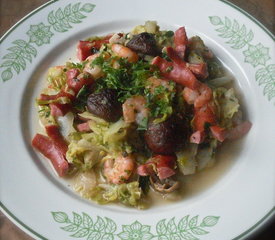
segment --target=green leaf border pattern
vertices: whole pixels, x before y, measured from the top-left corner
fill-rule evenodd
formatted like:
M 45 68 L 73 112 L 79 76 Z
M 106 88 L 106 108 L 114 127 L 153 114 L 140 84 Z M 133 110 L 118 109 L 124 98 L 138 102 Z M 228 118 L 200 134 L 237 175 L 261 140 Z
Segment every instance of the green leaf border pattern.
M 68 233 L 72 238 L 82 238 L 88 240 L 112 240 L 116 239 L 127 240 L 148 240 L 152 239 L 165 240 L 199 240 L 201 236 L 209 233 L 209 229 L 217 224 L 220 217 L 216 216 L 206 216 L 199 222 L 199 215 L 191 217 L 189 215 L 182 217 L 177 223 L 174 216 L 172 219 L 163 219 L 158 222 L 155 227 L 155 232 L 152 232 L 152 227 L 148 225 L 143 225 L 138 220 L 129 225 L 122 225 L 120 231 L 119 231 L 116 223 L 110 218 L 97 216 L 97 218 L 93 219 L 86 213 L 80 214 L 73 212 L 71 218 L 64 212 L 58 212 L 51 212 L 54 221 L 58 223 L 63 224 L 60 228 Z
M 270 102 L 275 96 L 275 64 L 266 63 L 271 60 L 269 52 L 269 48 L 262 45 L 262 42 L 255 45 L 251 43 L 254 37 L 254 33 L 250 30 L 243 24 L 239 24 L 237 20 L 232 20 L 225 16 L 223 20 L 220 16 L 209 16 L 210 23 L 216 27 L 215 32 L 216 30 L 221 38 L 227 39 L 226 43 L 230 45 L 230 47 L 236 50 L 245 49 L 242 52 L 244 56 L 244 62 L 252 65 L 253 68 L 255 68 L 255 78 L 259 85 L 259 86 L 263 86 L 263 93 L 267 98 Z
M 67 31 L 73 27 L 73 24 L 77 24 L 81 23 L 83 19 L 87 17 L 86 14 L 92 12 L 96 5 L 89 3 L 84 3 L 78 2 L 76 3 L 67 5 L 63 8 L 59 8 L 56 10 L 49 13 L 47 17 L 47 23 L 42 22 L 34 25 L 30 25 L 30 29 L 25 33 L 29 40 L 18 39 L 12 42 L 12 46 L 7 49 L 9 52 L 2 57 L 2 62 L 0 66 L 3 70 L 1 74 L 1 78 L 3 82 L 5 82 L 13 78 L 14 74 L 18 74 L 26 69 L 28 63 L 32 63 L 33 58 L 37 56 L 38 52 L 38 48 L 45 44 L 49 44 L 51 39 L 55 34 L 55 32 L 62 33 Z

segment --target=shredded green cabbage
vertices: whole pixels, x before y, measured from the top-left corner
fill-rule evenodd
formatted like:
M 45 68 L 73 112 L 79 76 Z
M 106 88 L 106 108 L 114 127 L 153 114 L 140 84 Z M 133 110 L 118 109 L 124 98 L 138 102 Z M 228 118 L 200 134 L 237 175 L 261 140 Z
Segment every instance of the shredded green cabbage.
M 56 66 L 58 67 L 51 67 L 48 71 L 47 80 L 51 87 L 57 90 L 60 90 L 65 86 L 66 82 L 66 74 L 63 70 L 65 69 L 61 66 Z
M 140 206 L 141 193 L 141 189 L 138 182 L 134 181 L 135 182 L 126 183 L 118 185 L 108 184 L 99 184 L 98 186 L 91 190 L 89 198 L 90 198 L 100 204 L 105 204 L 111 202 L 119 202 L 125 205 L 133 206 L 138 207 L 136 206 Z
M 232 88 L 228 89 L 221 87 L 220 87 L 213 90 L 214 101 L 217 108 L 217 113 L 219 120 L 220 126 L 226 128 L 231 128 L 232 126 L 232 119 L 235 113 L 237 113 L 240 107 L 239 102 L 236 96 L 235 97 L 234 89 Z
M 180 171 L 185 175 L 190 175 L 195 173 L 196 171 L 197 164 L 196 157 L 198 146 L 197 144 L 190 144 L 180 151 L 176 153 L 178 166 Z
M 91 169 L 94 165 L 98 163 L 107 152 L 114 154 L 118 152 L 124 152 L 131 153 L 132 149 L 130 145 L 125 140 L 127 136 L 127 132 L 130 125 L 126 123 L 121 119 L 114 123 L 109 123 L 102 119 L 95 116 L 88 112 L 84 112 L 78 115 L 90 120 L 88 122 L 90 127 L 92 131 L 91 133 L 86 133 L 74 132 L 70 134 L 69 139 L 69 143 L 68 150 L 66 154 L 66 157 L 69 162 L 74 164 L 78 169 L 83 170 Z
M 75 132 L 70 134 L 70 142 L 68 146 L 68 150 L 66 153 L 66 158 L 68 162 L 73 164 L 77 169 L 84 171 L 90 169 L 102 159 L 105 154 L 105 152 L 103 148 L 99 144 L 95 134 L 91 133 L 83 133 Z
M 215 139 L 211 139 L 209 143 L 209 144 L 202 146 L 199 147 L 196 157 L 197 162 L 198 164 L 198 168 L 197 166 L 198 171 L 202 170 L 205 168 L 213 166 L 213 165 L 215 162 L 215 155 L 218 144 L 218 141 Z

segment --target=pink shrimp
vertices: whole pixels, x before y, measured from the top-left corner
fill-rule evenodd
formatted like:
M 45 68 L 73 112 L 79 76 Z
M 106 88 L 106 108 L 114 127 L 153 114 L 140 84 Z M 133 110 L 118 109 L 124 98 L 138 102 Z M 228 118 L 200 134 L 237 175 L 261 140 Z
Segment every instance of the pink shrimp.
M 130 177 L 135 167 L 135 163 L 134 159 L 132 155 L 129 155 L 125 156 L 119 155 L 118 157 L 114 158 L 110 156 L 106 158 L 104 165 L 104 174 L 108 181 L 109 182 L 115 184 L 121 184 L 127 181 Z
M 154 77 L 151 77 L 147 79 L 148 83 L 147 87 L 149 88 L 151 92 L 154 92 L 155 88 L 160 87 L 158 86 L 163 86 L 165 88 L 169 90 L 171 90 L 171 85 L 170 85 L 168 80 L 158 78 Z
M 195 109 L 196 108 L 199 108 L 203 106 L 212 100 L 212 90 L 205 84 L 201 83 L 198 89 L 197 90 L 193 90 L 189 88 L 185 87 L 183 91 L 183 96 L 187 103 L 190 104 L 194 104 Z
M 102 70 L 99 66 L 96 65 L 92 66 L 92 62 L 98 57 L 101 55 L 99 53 L 95 53 L 97 54 L 94 54 L 90 56 L 85 60 L 89 62 L 85 65 L 83 72 L 89 72 L 87 73 L 91 74 L 94 79 L 97 79 L 103 76 L 104 74 Z
M 138 61 L 138 57 L 137 53 L 136 53 L 129 48 L 124 46 L 120 44 L 113 44 L 111 48 L 114 53 L 118 56 L 124 58 L 126 58 L 129 62 L 134 63 L 132 62 L 136 62 Z
M 123 116 L 126 123 L 130 123 L 135 122 L 140 123 L 143 119 L 148 117 L 149 111 L 149 109 L 145 106 L 146 104 L 146 99 L 142 96 L 134 96 L 132 97 L 127 99 L 122 106 L 123 110 Z

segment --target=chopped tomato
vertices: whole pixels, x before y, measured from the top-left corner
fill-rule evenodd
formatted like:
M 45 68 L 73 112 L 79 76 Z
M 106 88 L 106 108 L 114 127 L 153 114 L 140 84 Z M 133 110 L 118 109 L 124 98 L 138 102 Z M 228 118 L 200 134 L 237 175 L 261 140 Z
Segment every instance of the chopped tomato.
M 65 158 L 64 154 L 63 153 L 50 138 L 40 134 L 36 134 L 32 141 L 32 146 L 35 148 L 47 158 L 50 160 L 56 171 L 60 177 L 65 176 L 69 168 L 69 165 Z

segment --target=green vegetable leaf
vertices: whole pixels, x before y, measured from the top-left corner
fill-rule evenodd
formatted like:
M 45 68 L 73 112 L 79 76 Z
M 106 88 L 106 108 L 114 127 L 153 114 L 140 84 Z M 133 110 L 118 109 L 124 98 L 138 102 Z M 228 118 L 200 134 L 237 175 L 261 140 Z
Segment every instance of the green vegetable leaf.
M 145 118 L 144 118 L 138 123 L 138 127 L 137 130 L 147 130 L 148 124 L 148 117 Z

